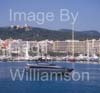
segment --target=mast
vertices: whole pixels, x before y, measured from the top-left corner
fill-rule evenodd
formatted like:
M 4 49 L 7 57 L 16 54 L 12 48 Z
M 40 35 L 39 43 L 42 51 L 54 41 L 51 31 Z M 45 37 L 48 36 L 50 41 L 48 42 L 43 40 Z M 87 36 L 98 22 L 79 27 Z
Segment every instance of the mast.
M 74 59 L 74 24 L 72 24 L 72 56 Z
M 19 54 L 21 53 L 20 44 L 19 42 L 18 44 L 17 51 L 18 59 L 17 59 L 19 62 L 20 58 Z
M 99 53 L 98 51 L 99 59 L 99 64 L 100 62 L 100 37 L 99 40 Z
M 89 42 L 87 38 L 87 60 L 89 63 Z
M 95 54 L 94 48 L 94 44 L 95 40 L 93 38 L 92 40 L 92 56 L 96 55 Z
M 11 50 L 11 43 L 10 41 L 8 49 L 9 51 L 9 55 L 10 59 L 12 59 Z
M 28 54 L 29 48 L 29 43 L 30 42 L 26 41 L 26 46 L 25 57 L 27 61 L 29 58 L 29 52 Z
M 73 61 L 75 59 L 74 54 L 74 24 L 72 24 L 72 55 Z M 75 68 L 75 64 L 73 63 L 72 62 L 72 67 Z
M 40 52 L 39 43 L 37 43 L 37 56 L 39 57 L 40 56 Z

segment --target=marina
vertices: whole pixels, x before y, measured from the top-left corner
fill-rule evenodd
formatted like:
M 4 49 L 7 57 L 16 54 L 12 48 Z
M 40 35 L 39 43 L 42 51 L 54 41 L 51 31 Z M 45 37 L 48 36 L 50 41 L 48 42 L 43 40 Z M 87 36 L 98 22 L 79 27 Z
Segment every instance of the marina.
M 100 10 L 100 0 L 81 0 L 83 1 L 77 0 L 38 0 L 2 0 L 0 3 L 0 11 L 1 9 L 0 16 L 0 93 L 99 93 L 100 91 L 100 17 L 100 12 L 96 12 Z

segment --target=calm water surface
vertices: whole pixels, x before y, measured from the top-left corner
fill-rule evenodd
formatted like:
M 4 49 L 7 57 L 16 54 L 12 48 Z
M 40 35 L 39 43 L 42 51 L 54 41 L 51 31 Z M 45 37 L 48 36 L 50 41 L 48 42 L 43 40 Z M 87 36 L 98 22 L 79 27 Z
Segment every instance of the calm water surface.
M 61 80 L 55 81 L 56 80 L 48 81 L 50 80 L 43 82 L 45 81 L 24 81 L 26 80 L 20 81 L 18 80 L 12 81 L 10 71 L 10 69 L 14 69 L 18 68 L 21 69 L 25 68 L 27 62 L 19 62 L 21 63 L 16 62 L 12 62 L 8 63 L 4 62 L 0 62 L 0 93 L 99 93 L 100 91 L 100 64 L 81 64 L 77 63 L 73 64 L 64 62 L 53 62 L 56 64 L 61 65 L 65 67 L 74 67 L 75 71 L 77 71 L 81 73 L 84 72 L 89 72 L 89 80 L 87 80 L 81 81 L 83 80 L 75 81 L 72 80 L 68 81 Z

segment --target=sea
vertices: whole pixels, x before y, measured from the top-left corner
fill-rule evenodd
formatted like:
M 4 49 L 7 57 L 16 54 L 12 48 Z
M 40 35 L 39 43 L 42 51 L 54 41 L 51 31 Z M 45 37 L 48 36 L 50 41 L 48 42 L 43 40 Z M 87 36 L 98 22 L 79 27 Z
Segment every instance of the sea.
M 77 73 L 73 75 L 73 78 L 70 74 L 71 78 L 69 79 L 70 78 L 66 79 L 68 80 L 60 79 L 55 80 L 55 78 L 51 80 L 47 79 L 49 80 L 25 80 L 25 76 L 24 79 L 20 80 L 18 78 L 14 80 L 12 79 L 11 74 L 11 70 L 14 74 L 17 68 L 18 69 L 22 69 L 26 68 L 27 63 L 34 63 L 32 64 L 36 63 L 34 61 L 32 62 L 0 62 L 0 93 L 99 93 L 100 91 L 100 64 L 94 64 L 90 63 L 90 64 L 85 63 L 81 63 L 77 62 L 78 63 L 74 63 L 62 61 L 51 62 L 54 64 L 68 68 L 74 68 L 74 72 Z M 86 74 L 89 73 L 89 75 Z M 81 77 L 85 76 L 84 77 L 84 78 Z

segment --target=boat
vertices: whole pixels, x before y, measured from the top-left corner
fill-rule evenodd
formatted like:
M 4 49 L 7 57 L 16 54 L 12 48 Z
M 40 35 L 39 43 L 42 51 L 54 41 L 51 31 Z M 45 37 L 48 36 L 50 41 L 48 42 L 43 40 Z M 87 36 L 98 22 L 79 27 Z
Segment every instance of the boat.
M 75 57 L 71 56 L 68 58 L 69 63 L 70 62 L 74 62 L 77 61 Z
M 90 61 L 95 62 L 99 62 L 99 57 L 95 54 L 94 54 L 90 57 Z
M 34 70 L 39 70 L 41 72 L 60 72 L 65 73 L 65 72 L 69 74 L 70 73 L 75 69 L 69 68 L 65 68 L 65 67 L 54 64 L 42 63 L 34 64 L 30 64 L 28 63 L 26 67 L 27 70 L 34 69 L 32 70 L 36 69 Z
M 81 54 L 75 58 L 77 59 L 75 60 L 80 61 L 87 61 L 88 57 L 83 55 L 84 54 Z

